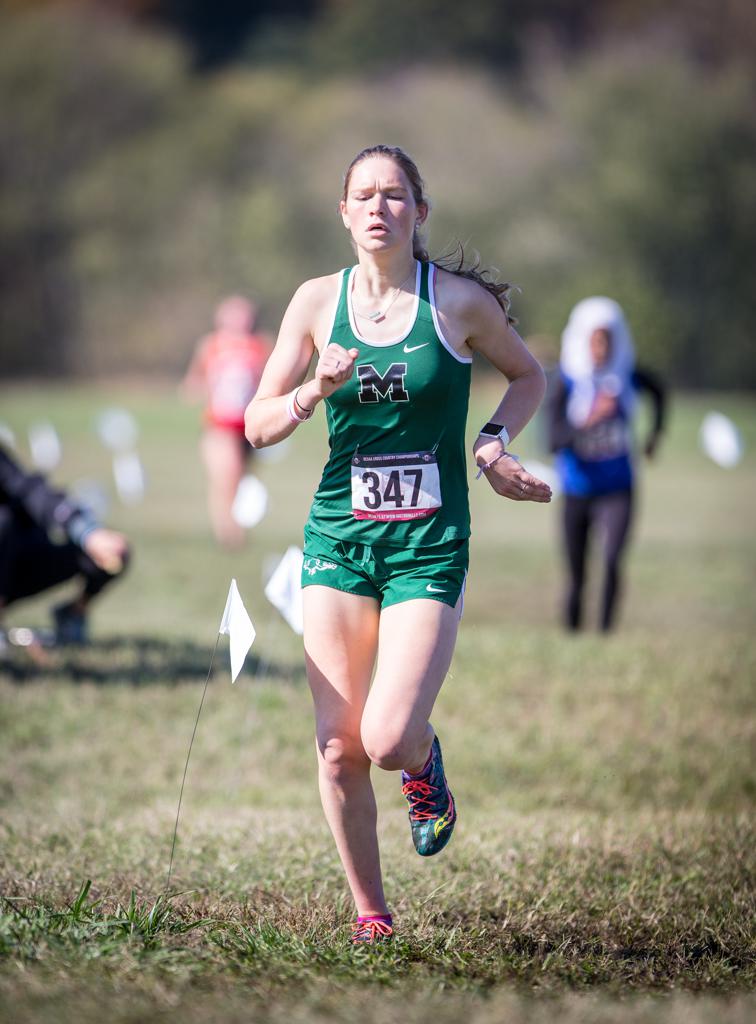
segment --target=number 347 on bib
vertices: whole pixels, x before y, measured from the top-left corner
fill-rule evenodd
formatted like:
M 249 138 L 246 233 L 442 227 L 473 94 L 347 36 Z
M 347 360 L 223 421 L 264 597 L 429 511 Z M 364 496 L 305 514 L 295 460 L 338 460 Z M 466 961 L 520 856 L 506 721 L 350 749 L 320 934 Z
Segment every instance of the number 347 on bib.
M 370 519 L 382 521 L 403 521 L 427 517 L 437 511 L 442 506 L 438 465 L 434 452 L 420 452 L 376 455 L 354 455 L 351 467 L 352 512 L 355 519 Z

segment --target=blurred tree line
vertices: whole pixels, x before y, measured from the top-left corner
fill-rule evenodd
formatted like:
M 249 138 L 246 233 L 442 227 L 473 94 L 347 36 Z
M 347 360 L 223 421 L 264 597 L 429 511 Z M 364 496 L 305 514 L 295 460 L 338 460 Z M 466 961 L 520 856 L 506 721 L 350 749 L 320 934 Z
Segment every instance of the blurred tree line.
M 589 294 L 611 294 L 626 307 L 642 358 L 683 386 L 756 387 L 756 359 L 751 338 L 756 310 L 752 276 L 756 246 L 756 7 L 748 0 L 725 0 L 714 10 L 703 0 L 683 0 L 674 6 L 652 0 L 478 0 L 462 10 L 456 0 L 259 0 L 255 4 L 223 0 L 118 0 L 84 3 L 0 0 L 0 361 L 4 374 L 179 373 L 220 295 L 236 289 L 256 297 L 272 330 L 298 282 L 349 263 L 353 257 L 336 211 L 344 168 L 357 150 L 378 140 L 404 146 L 417 160 L 431 195 L 430 248 L 437 255 L 460 241 L 520 288 L 515 304 L 521 331 L 548 356 L 575 301 Z

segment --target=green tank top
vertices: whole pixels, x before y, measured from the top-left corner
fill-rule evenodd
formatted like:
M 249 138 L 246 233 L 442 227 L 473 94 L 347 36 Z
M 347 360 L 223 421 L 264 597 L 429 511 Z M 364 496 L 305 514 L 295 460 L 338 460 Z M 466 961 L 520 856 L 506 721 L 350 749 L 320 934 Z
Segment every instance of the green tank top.
M 418 262 L 415 289 L 416 311 L 407 335 L 390 342 L 372 343 L 361 338 L 349 299 L 356 267 L 342 271 L 340 294 L 329 342 L 359 350 L 353 377 L 325 401 L 331 451 L 310 511 L 310 524 L 327 535 L 353 543 L 402 547 L 426 547 L 468 537 L 470 532 L 465 437 L 472 360 L 458 356 L 443 336 L 437 318 L 434 297 L 435 266 Z

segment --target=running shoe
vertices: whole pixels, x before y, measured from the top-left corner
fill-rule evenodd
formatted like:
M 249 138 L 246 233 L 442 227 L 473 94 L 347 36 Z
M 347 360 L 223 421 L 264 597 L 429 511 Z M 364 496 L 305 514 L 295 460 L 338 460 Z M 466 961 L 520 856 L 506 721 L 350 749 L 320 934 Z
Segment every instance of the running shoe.
M 402 792 L 409 804 L 409 816 L 413 840 L 417 853 L 422 856 L 431 856 L 441 851 L 446 845 L 451 837 L 457 818 L 455 803 L 445 778 L 439 738 L 435 737 L 431 748 L 430 765 L 427 774 L 420 778 L 413 778 L 403 771 L 402 776 L 403 783 Z
M 55 640 L 56 645 L 79 645 L 88 643 L 89 638 L 87 617 L 84 613 L 77 609 L 73 603 L 66 603 L 53 607 L 52 614 L 54 622 Z
M 393 936 L 393 928 L 391 924 L 379 919 L 358 920 L 354 923 L 351 939 L 352 945 L 373 945 L 390 942 Z

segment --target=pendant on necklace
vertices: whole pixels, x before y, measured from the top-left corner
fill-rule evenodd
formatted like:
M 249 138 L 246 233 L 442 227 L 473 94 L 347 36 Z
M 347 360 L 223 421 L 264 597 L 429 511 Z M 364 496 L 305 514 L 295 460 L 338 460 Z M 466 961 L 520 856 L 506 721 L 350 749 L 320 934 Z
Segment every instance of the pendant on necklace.
M 353 306 L 354 311 L 356 315 L 373 323 L 378 324 L 384 321 L 390 309 L 402 291 L 402 289 L 414 275 L 414 270 L 399 286 L 394 288 L 394 293 L 391 299 L 383 309 L 370 313 L 362 313 Z

